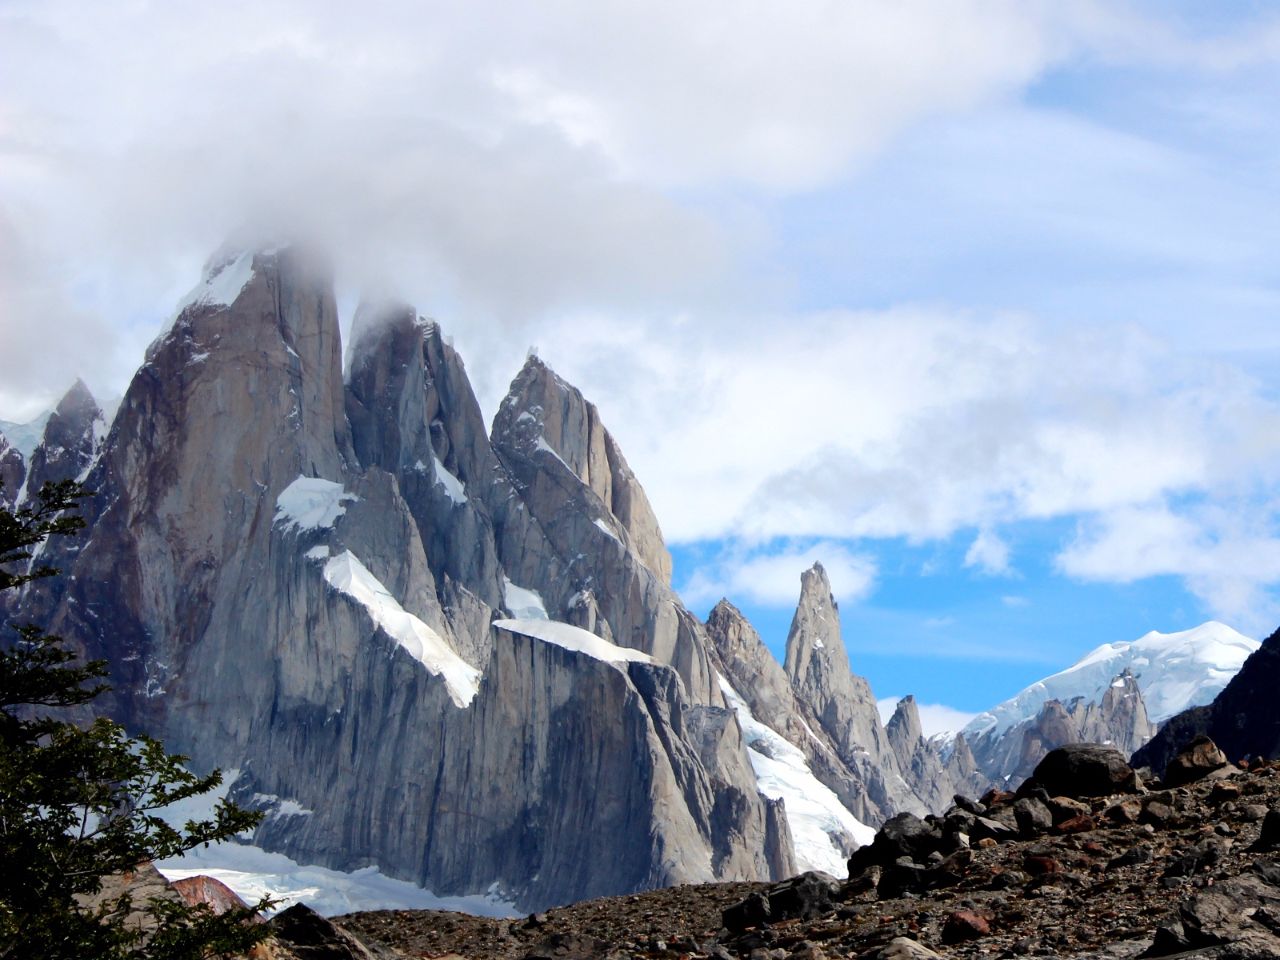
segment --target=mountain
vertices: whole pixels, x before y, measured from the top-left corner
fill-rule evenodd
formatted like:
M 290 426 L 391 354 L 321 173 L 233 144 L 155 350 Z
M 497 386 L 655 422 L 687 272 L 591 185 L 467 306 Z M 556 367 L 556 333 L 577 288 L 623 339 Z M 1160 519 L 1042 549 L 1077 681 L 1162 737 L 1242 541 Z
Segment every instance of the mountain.
M 403 304 L 365 304 L 354 327 L 345 373 L 328 267 L 297 249 L 219 253 L 146 356 L 97 452 L 45 434 L 74 458 L 45 456 L 45 464 L 88 471 L 87 536 L 50 544 L 45 558 L 65 574 L 28 592 L 22 612 L 110 664 L 109 711 L 130 728 L 154 733 L 198 767 L 238 769 L 229 795 L 268 814 L 253 842 L 299 861 L 345 871 L 369 867 L 447 895 L 494 895 L 525 908 L 682 882 L 780 877 L 795 868 L 785 805 L 762 794 L 736 712 L 720 687 L 706 630 L 671 591 L 669 557 L 646 497 L 594 406 L 535 357 L 520 371 L 488 434 L 461 361 L 436 326 Z M 60 413 L 67 424 L 90 413 L 79 396 Z
M 1190 630 L 1168 634 L 1152 631 L 1136 641 L 1103 644 L 1068 668 L 1037 682 L 969 723 L 963 733 L 981 770 L 994 780 L 1022 780 L 1049 749 L 1072 742 L 1108 742 L 1129 755 L 1153 736 L 1158 724 L 1188 706 L 1210 701 L 1227 683 L 1258 644 L 1221 623 L 1211 621 Z
M 0 421 L 0 504 L 11 508 L 23 502 L 49 481 L 85 479 L 101 448 L 106 432 L 106 422 L 103 412 L 85 384 L 78 379 L 63 396 L 53 410 L 26 424 L 15 425 Z M 6 428 L 12 430 L 14 439 L 4 432 Z
M 1212 702 L 1185 710 L 1170 719 L 1153 739 L 1134 755 L 1133 763 L 1138 766 L 1149 766 L 1160 773 L 1184 743 L 1199 735 L 1208 735 L 1232 761 L 1248 757 L 1280 758 L 1280 705 L 1275 694 L 1280 687 L 1280 631 L 1276 631 L 1257 647 Z

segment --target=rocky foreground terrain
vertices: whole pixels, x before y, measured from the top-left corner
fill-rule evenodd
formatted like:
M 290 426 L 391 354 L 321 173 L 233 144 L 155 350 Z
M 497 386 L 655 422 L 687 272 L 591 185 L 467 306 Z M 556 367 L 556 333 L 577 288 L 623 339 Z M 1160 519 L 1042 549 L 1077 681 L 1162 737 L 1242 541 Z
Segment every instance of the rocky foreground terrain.
M 373 953 L 298 953 L 307 956 L 461 957 L 488 960 L 604 958 L 810 960 L 828 957 L 912 958 L 1037 956 L 1083 958 L 1182 957 L 1251 958 L 1280 957 L 1280 762 L 1229 763 L 1211 742 L 1203 739 L 1185 749 L 1159 779 L 1137 775 L 1116 751 L 1091 745 L 1054 750 L 1017 794 L 991 792 L 979 801 L 960 799 L 941 817 L 896 816 L 851 859 L 851 878 L 842 882 L 812 872 L 779 884 L 727 883 L 675 887 L 643 894 L 588 901 L 519 919 L 503 921 L 430 911 L 386 911 L 347 915 L 334 921 Z

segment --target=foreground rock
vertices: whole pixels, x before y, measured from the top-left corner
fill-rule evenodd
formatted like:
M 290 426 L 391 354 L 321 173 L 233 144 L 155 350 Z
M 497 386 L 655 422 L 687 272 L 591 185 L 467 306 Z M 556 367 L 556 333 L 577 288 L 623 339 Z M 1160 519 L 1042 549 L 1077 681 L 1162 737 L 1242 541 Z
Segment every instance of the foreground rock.
M 894 817 L 874 844 L 853 858 L 858 870 L 843 884 L 810 875 L 782 884 L 727 884 L 680 887 L 635 896 L 585 902 L 513 922 L 423 912 L 359 914 L 338 921 L 361 936 L 423 956 L 459 955 L 482 960 L 520 960 L 535 956 L 573 956 L 570 946 L 592 937 L 599 957 L 777 960 L 847 957 L 905 959 L 1039 956 L 1091 960 L 1176 956 L 1255 958 L 1280 956 L 1280 858 L 1267 840 L 1280 838 L 1280 764 L 1267 763 L 1223 781 L 1209 778 L 1140 795 L 1128 792 L 1072 797 L 1033 787 L 1022 796 L 992 791 L 981 801 L 963 800 L 938 818 Z M 918 874 L 924 878 L 919 888 L 904 888 L 901 877 Z M 1049 816 L 1015 813 L 1037 805 Z

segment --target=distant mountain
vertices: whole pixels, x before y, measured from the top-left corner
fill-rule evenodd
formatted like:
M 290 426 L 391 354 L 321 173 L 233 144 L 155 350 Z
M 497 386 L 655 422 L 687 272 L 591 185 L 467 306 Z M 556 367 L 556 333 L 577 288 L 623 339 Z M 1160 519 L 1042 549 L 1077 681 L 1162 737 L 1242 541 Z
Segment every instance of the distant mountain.
M 1134 755 L 1133 763 L 1138 766 L 1150 766 L 1157 772 L 1161 772 L 1183 744 L 1202 733 L 1212 738 L 1231 760 L 1253 757 L 1280 758 L 1280 660 L 1280 630 L 1269 637 L 1254 651 L 1211 703 L 1193 707 L 1171 718 L 1154 738 Z
M 1208 703 L 1224 688 L 1259 643 L 1223 624 L 1211 621 L 1190 630 L 1168 634 L 1152 631 L 1136 641 L 1103 644 L 1068 668 L 1029 686 L 1008 700 L 974 718 L 963 731 L 982 771 L 994 780 L 1022 780 L 1048 750 L 1072 741 L 1107 742 L 1130 754 L 1153 736 L 1159 723 L 1190 706 Z
M 0 420 L 0 432 L 8 441 L 11 447 L 21 453 L 24 459 L 29 459 L 42 437 L 46 423 L 52 414 L 53 410 L 47 410 L 31 420 L 22 423 Z

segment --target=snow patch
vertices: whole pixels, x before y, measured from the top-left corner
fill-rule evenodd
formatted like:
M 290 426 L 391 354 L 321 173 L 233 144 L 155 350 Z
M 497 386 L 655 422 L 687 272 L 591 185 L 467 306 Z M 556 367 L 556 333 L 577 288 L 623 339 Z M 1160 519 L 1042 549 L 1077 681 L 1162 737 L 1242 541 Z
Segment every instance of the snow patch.
M 210 876 L 226 884 L 246 902 L 252 903 L 268 894 L 280 900 L 276 912 L 302 901 L 324 916 L 336 916 L 347 912 L 388 909 L 421 909 L 448 910 L 497 918 L 518 917 L 513 903 L 503 899 L 494 885 L 486 895 L 440 897 L 410 882 L 386 877 L 374 866 L 347 873 L 313 865 L 303 865 L 286 856 L 240 842 L 226 841 L 199 847 L 180 856 L 157 861 L 155 867 L 170 881 L 201 875 Z M 180 801 L 159 812 L 173 827 L 181 827 L 186 821 L 213 819 L 215 804 L 224 799 L 240 771 L 228 770 L 220 787 L 207 794 Z M 281 801 L 278 815 L 307 812 L 293 801 Z
M 318 545 L 307 550 L 304 555 L 305 559 L 316 560 L 327 560 L 330 556 L 330 547 L 323 545 Z
M 326 561 L 323 574 L 328 583 L 363 606 L 375 623 L 434 675 L 442 677 L 452 700 L 460 708 L 468 707 L 478 691 L 480 672 L 462 659 L 438 633 L 416 616 L 404 610 L 382 583 L 348 550 Z
M 435 483 L 443 488 L 455 505 L 460 505 L 468 502 L 463 483 L 454 474 L 449 471 L 439 459 L 432 457 L 435 470 Z
M 799 871 L 819 870 L 841 879 L 847 875 L 847 855 L 835 838 L 847 834 L 860 846 L 872 843 L 876 830 L 858 820 L 840 802 L 837 796 L 814 776 L 802 751 L 771 728 L 755 719 L 745 702 L 724 677 L 717 674 L 720 689 L 736 714 L 745 739 L 760 793 L 771 799 L 782 799 L 792 836 Z
M 254 250 L 246 250 L 229 259 L 222 259 L 206 266 L 203 278 L 179 303 L 174 313 L 152 342 L 149 352 L 167 338 L 184 312 L 193 306 L 228 307 L 234 303 L 254 276 Z
M 552 456 L 572 474 L 576 476 L 576 472 L 572 470 L 564 459 L 560 455 L 560 454 L 551 447 L 543 436 L 538 436 L 535 446 L 536 450 L 548 453 Z
M 574 652 L 581 653 L 601 661 L 614 664 L 629 662 L 653 663 L 652 657 L 640 651 L 615 645 L 581 628 L 562 622 L 538 619 L 509 619 L 496 621 L 492 626 L 561 647 Z
M 280 493 L 276 501 L 277 509 L 273 523 L 305 530 L 331 528 L 338 518 L 345 513 L 345 503 L 358 501 L 357 496 L 346 492 L 341 484 L 319 478 L 299 476 Z
M 504 604 L 516 620 L 541 620 L 546 621 L 550 619 L 540 594 L 536 591 L 515 585 L 510 579 L 504 577 L 503 583 L 504 591 Z
M 1210 703 L 1238 671 L 1246 658 L 1261 645 L 1220 622 L 1210 621 L 1192 629 L 1168 634 L 1152 631 L 1135 641 L 1102 644 L 1070 667 L 1025 688 L 1014 697 L 975 718 L 963 729 L 968 739 L 992 733 L 998 736 L 1019 723 L 1037 715 L 1045 702 L 1055 698 L 1065 703 L 1077 697 L 1099 702 L 1112 681 L 1128 667 L 1136 679 L 1151 720 L 1159 724 L 1187 708 Z

